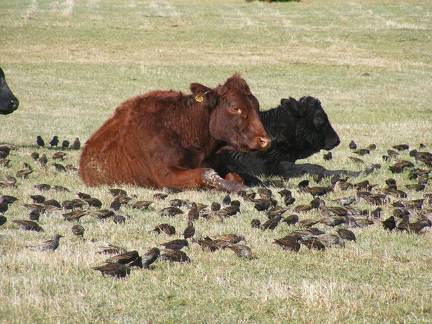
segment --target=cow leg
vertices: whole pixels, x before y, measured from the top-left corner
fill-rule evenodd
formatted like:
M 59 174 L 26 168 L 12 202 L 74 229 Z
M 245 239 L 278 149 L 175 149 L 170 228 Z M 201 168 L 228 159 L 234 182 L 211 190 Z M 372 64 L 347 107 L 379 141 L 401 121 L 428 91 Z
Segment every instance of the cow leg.
M 170 187 L 183 188 L 196 188 L 209 187 L 214 188 L 220 190 L 231 192 L 237 192 L 247 190 L 247 187 L 242 184 L 237 183 L 232 181 L 228 181 L 220 177 L 213 169 L 203 168 L 196 168 L 198 169 L 182 170 L 177 170 L 168 175 L 164 182 L 164 186 Z

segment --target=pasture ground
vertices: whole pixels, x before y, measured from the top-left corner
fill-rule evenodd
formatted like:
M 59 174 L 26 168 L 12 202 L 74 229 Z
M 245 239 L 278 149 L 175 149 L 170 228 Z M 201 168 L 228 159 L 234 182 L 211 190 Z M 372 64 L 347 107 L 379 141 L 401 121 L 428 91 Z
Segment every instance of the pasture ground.
M 330 249 L 322 253 L 302 248 L 299 253 L 285 253 L 271 242 L 291 230 L 282 224 L 273 232 L 252 229 L 249 224 L 252 218 L 266 219 L 250 204 L 242 203 L 242 214 L 223 223 L 197 221 L 198 236 L 231 232 L 243 234 L 258 259 L 249 261 L 239 260 L 230 250 L 208 254 L 195 245 L 187 252 L 193 261 L 186 265 L 158 263 L 152 271 L 135 270 L 127 280 L 104 278 L 90 268 L 105 258 L 95 253 L 104 241 L 143 252 L 169 238 L 148 233 L 161 219 L 156 211 L 169 203 L 164 201 L 147 213 L 126 209 L 121 212 L 130 216 L 124 226 L 84 217 L 81 222 L 86 229 L 85 242 L 70 233 L 71 224 L 63 221 L 61 214 L 41 217 L 45 233 L 20 232 L 10 220 L 27 218 L 28 212 L 22 205 L 36 191 L 33 186 L 41 182 L 69 187 L 71 193 L 48 192 L 47 197 L 63 200 L 72 198 L 77 191 L 88 192 L 107 204 L 112 200 L 107 188 L 86 188 L 75 174 L 41 170 L 30 158 L 31 151 L 47 152 L 49 158 L 54 151 L 37 149 L 34 145 L 35 136 L 86 139 L 109 116 L 117 105 L 128 97 L 156 88 L 187 90 L 191 81 L 215 86 L 236 71 L 242 73 L 265 109 L 276 106 L 282 97 L 312 95 L 320 98 L 342 140 L 341 145 L 333 151 L 334 160 L 325 163 L 320 153 L 307 161 L 322 163 L 329 168 L 359 169 L 349 159 L 348 143 L 353 138 L 361 147 L 375 142 L 379 148 L 364 159 L 369 163 L 383 163 L 383 169 L 365 178 L 382 186 L 385 179 L 392 175 L 380 158 L 392 144 L 407 143 L 415 148 L 420 142 L 432 147 L 432 2 L 428 0 L 391 1 L 387 0 L 310 0 L 282 3 L 200 0 L 146 1 L 0 0 L 0 63 L 7 75 L 9 84 L 21 102 L 18 112 L 0 118 L 0 140 L 18 146 L 11 154 L 11 168 L 0 168 L 0 179 L 13 174 L 27 161 L 36 169 L 27 180 L 19 180 L 17 189 L 0 189 L 1 193 L 14 195 L 20 198 L 6 214 L 8 222 L 0 228 L 0 323 L 57 322 L 373 322 L 432 322 L 431 232 L 421 236 L 387 232 L 378 226 L 354 230 L 359 240 L 341 249 Z M 58 232 L 64 235 L 59 249 L 53 253 L 31 252 L 24 246 L 48 238 Z M 224 193 L 187 191 L 172 196 L 206 203 L 222 199 Z M 129 187 L 128 192 L 142 199 L 149 199 L 155 191 Z M 298 203 L 308 203 L 312 197 L 293 190 Z M 69 151 L 66 163 L 78 164 L 79 152 Z M 181 231 L 185 225 L 184 217 L 167 220 Z M 394 177 L 402 185 L 410 182 L 405 173 Z M 354 192 L 334 192 L 325 199 L 334 199 Z M 287 188 L 295 188 L 298 178 L 286 182 Z M 391 205 L 385 205 L 385 217 L 391 213 Z M 422 193 L 411 193 L 409 198 L 421 197 Z M 360 202 L 358 207 L 373 208 Z

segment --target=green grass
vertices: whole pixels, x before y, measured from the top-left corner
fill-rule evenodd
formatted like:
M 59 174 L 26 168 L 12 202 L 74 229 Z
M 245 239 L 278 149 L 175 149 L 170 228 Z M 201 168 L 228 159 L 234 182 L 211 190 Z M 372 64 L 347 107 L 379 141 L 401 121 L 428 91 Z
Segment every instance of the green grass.
M 250 204 L 242 203 L 242 214 L 221 223 L 197 221 L 198 236 L 230 232 L 243 234 L 258 259 L 249 261 L 240 260 L 229 251 L 206 253 L 194 245 L 187 252 L 193 261 L 187 265 L 172 265 L 159 262 L 152 271 L 135 270 L 126 281 L 104 278 L 90 268 L 105 258 L 95 253 L 104 241 L 143 252 L 169 238 L 148 233 L 161 220 L 156 211 L 169 204 L 165 201 L 146 213 L 124 208 L 121 212 L 130 216 L 123 226 L 86 217 L 80 222 L 86 228 L 85 241 L 74 238 L 59 212 L 40 218 L 46 233 L 28 233 L 17 230 L 11 219 L 27 218 L 27 211 L 22 205 L 35 191 L 34 184 L 43 182 L 67 186 L 72 193 L 48 192 L 47 197 L 63 200 L 72 198 L 77 191 L 88 192 L 108 204 L 112 198 L 106 188 L 86 188 L 75 173 L 61 174 L 40 169 L 30 158 L 36 136 L 87 139 L 124 99 L 151 89 L 178 89 L 186 91 L 192 81 L 215 86 L 236 71 L 243 74 L 265 110 L 277 105 L 281 97 L 313 95 L 320 98 L 342 140 L 327 168 L 358 169 L 348 158 L 348 142 L 354 138 L 361 146 L 376 142 L 379 149 L 365 159 L 368 163 L 381 162 L 381 156 L 391 145 L 405 142 L 415 146 L 422 142 L 432 146 L 432 38 L 431 1 L 422 0 L 398 1 L 380 0 L 276 2 L 212 1 L 208 0 L 142 1 L 10 1 L 0 0 L 0 64 L 7 74 L 9 84 L 21 102 L 19 110 L 10 116 L 1 116 L 0 141 L 18 146 L 11 154 L 12 168 L 0 168 L 0 178 L 14 174 L 27 161 L 36 168 L 28 180 L 19 180 L 17 189 L 0 189 L 0 194 L 12 194 L 21 198 L 6 214 L 9 221 L 0 228 L 0 323 L 53 322 L 234 322 L 432 322 L 431 250 L 431 232 L 421 236 L 385 232 L 379 225 L 355 230 L 359 242 L 321 253 L 303 249 L 297 254 L 283 252 L 271 242 L 291 230 L 282 224 L 273 233 L 250 229 L 251 218 L 265 219 Z M 55 253 L 37 253 L 24 247 L 49 237 L 57 232 L 66 236 Z M 223 193 L 187 191 L 173 196 L 206 203 L 222 199 Z M 391 174 L 384 162 L 381 171 L 366 178 L 381 185 Z M 141 199 L 150 198 L 155 191 L 129 187 L 127 191 Z M 168 220 L 181 232 L 186 224 L 184 217 Z M 308 203 L 311 197 L 293 190 L 298 203 Z M 70 151 L 66 162 L 77 164 L 79 153 Z M 400 184 L 409 183 L 405 174 L 394 176 Z M 321 153 L 307 160 L 324 164 Z M 334 192 L 328 199 L 344 196 L 353 192 Z M 287 180 L 287 187 L 293 189 L 299 180 Z M 391 213 L 391 205 L 384 207 L 386 217 Z M 409 198 L 421 197 L 423 193 L 410 193 Z M 371 209 L 369 205 L 358 203 L 359 207 Z

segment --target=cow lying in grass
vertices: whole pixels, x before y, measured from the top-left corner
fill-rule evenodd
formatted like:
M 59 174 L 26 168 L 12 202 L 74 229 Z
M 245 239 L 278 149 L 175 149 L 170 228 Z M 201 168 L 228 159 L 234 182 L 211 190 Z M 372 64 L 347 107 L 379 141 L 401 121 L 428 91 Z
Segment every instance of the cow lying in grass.
M 309 164 L 294 165 L 295 160 L 307 158 L 322 149 L 330 150 L 339 145 L 340 141 L 318 99 L 309 96 L 296 100 L 292 98 L 281 100 L 279 107 L 258 113 L 262 122 L 272 141 L 270 149 L 260 152 L 252 152 L 246 153 L 225 151 L 215 155 L 213 161 L 215 169 L 221 174 L 232 172 L 238 173 L 250 184 L 256 184 L 257 179 L 250 175 L 275 175 L 287 177 L 298 176 L 308 172 L 325 174 L 327 170 L 320 166 Z
M 5 75 L 2 69 L 0 67 L 0 114 L 5 115 L 9 114 L 16 110 L 17 109 L 19 105 L 19 101 L 18 100 L 13 94 L 6 82 Z
M 222 179 L 214 170 L 207 167 L 205 163 L 207 158 L 223 147 L 241 151 L 268 149 L 270 141 L 258 116 L 259 104 L 246 82 L 238 75 L 234 75 L 221 85 L 213 89 L 197 83 L 192 83 L 190 87 L 192 94 L 187 95 L 174 91 L 155 91 L 130 99 L 119 106 L 112 117 L 103 124 L 88 140 L 81 154 L 79 175 L 87 185 L 133 184 L 148 187 L 191 188 L 212 187 L 223 190 L 232 191 L 245 190 L 244 186 L 238 183 Z M 237 179 L 235 175 L 229 173 L 226 179 Z

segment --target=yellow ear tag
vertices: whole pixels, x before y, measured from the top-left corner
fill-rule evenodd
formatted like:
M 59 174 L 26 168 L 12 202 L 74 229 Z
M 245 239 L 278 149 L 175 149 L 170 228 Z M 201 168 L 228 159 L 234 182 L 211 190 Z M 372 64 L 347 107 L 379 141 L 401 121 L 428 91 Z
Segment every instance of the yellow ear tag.
M 204 98 L 201 94 L 197 94 L 199 95 L 196 95 L 194 99 L 198 102 L 201 103 L 204 101 Z

